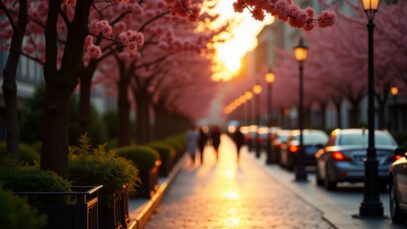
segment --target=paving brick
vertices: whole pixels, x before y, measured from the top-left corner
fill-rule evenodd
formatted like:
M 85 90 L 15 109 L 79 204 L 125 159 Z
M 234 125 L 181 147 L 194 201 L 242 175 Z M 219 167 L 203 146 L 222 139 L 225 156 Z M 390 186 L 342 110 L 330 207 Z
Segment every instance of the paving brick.
M 246 153 L 242 153 L 239 166 L 236 162 L 236 149 L 229 138 L 223 135 L 221 145 L 219 162 L 215 162 L 214 153 L 212 147 L 205 147 L 205 162 L 203 166 L 193 165 L 186 163 L 167 194 L 145 227 L 151 229 L 157 228 L 161 229 L 184 228 L 192 229 L 207 228 L 288 228 L 325 228 L 332 228 L 330 224 L 323 220 L 320 212 L 295 195 L 267 174 L 264 169 L 257 165 L 253 158 Z

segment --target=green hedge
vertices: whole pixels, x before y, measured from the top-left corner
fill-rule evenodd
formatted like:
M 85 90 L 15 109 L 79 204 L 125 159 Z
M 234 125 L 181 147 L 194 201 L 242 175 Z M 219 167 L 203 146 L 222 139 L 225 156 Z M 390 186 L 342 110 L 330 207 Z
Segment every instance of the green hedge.
M 174 157 L 176 156 L 176 152 L 174 148 L 170 144 L 163 142 L 152 142 L 146 145 L 156 150 L 160 155 L 161 160 L 166 160 L 170 157 Z
M 125 158 L 133 162 L 136 166 L 138 168 L 141 170 L 148 170 L 154 167 L 155 163 L 160 160 L 160 156 L 158 152 L 152 148 L 145 146 L 128 146 L 130 147 L 125 147 L 117 149 L 116 150 L 116 154 L 121 157 Z
M 175 148 L 176 151 L 180 151 L 184 150 L 185 146 L 185 136 L 183 135 L 177 135 L 169 137 L 162 141 L 170 145 Z
M 104 185 L 100 193 L 101 197 L 100 200 L 105 202 L 108 205 L 113 204 L 113 193 L 131 195 L 135 193 L 136 188 L 140 182 L 138 175 L 138 171 L 134 165 L 129 161 L 123 158 L 116 157 L 112 152 L 106 150 L 105 146 L 103 145 L 93 149 L 89 146 L 89 140 L 86 136 L 82 136 L 80 140 L 81 144 L 80 147 L 70 147 L 70 157 L 68 169 L 69 169 L 69 176 L 74 185 Z
M 27 204 L 26 200 L 22 198 L 0 188 L 0 228 L 5 229 L 16 229 L 14 228 L 23 229 L 37 229 L 41 228 L 45 225 L 46 221 L 46 217 L 43 215 L 39 215 L 37 211 L 33 209 Z
M 30 166 L 6 166 L 2 165 L 0 168 L 0 182 L 4 188 L 10 190 L 14 192 L 67 192 L 71 191 L 71 184 L 67 181 L 50 171 L 39 170 L 39 168 Z M 69 197 L 56 197 L 54 198 L 46 198 L 40 202 L 53 203 L 65 203 L 69 202 Z M 39 201 L 35 198 L 30 198 L 30 201 L 34 202 Z
M 39 163 L 40 161 L 40 155 L 38 152 L 28 145 L 24 144 L 20 144 L 19 147 L 19 161 L 24 164 L 30 165 L 34 165 Z M 0 156 L 4 157 L 6 154 L 6 143 L 4 142 L 0 142 Z

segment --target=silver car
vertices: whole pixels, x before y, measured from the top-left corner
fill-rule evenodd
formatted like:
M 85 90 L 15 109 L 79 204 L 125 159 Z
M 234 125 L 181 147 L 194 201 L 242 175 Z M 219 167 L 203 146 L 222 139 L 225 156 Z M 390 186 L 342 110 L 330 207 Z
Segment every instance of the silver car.
M 327 145 L 315 154 L 316 160 L 316 170 L 317 184 L 321 186 L 323 185 L 329 190 L 336 189 L 338 182 L 360 182 L 364 180 L 364 162 L 366 157 L 368 140 L 368 131 L 365 129 L 336 129 L 331 134 Z M 392 136 L 386 131 L 375 130 L 375 142 L 377 157 L 379 163 L 378 174 L 380 180 L 381 188 L 384 189 L 387 187 L 387 181 L 388 171 L 394 159 L 393 150 L 398 147 Z

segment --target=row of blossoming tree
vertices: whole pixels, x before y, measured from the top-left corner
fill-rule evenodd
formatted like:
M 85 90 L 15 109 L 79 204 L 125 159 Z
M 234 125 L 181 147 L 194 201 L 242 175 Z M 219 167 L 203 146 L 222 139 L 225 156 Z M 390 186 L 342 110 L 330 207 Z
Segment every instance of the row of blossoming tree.
M 218 35 L 227 30 L 228 25 L 215 29 L 210 29 L 209 22 L 216 20 L 216 16 L 200 12 L 202 6 L 207 5 L 206 9 L 212 8 L 216 3 L 208 1 L 174 0 L 48 0 L 5 0 L 0 2 L 1 26 L 0 39 L 5 41 L 5 45 L 1 45 L 0 50 L 9 52 L 3 73 L 3 91 L 6 111 L 7 139 L 7 153 L 18 157 L 19 127 L 17 112 L 17 99 L 16 76 L 20 57 L 24 56 L 43 66 L 45 85 L 45 98 L 43 104 L 44 120 L 42 130 L 41 168 L 52 170 L 65 177 L 67 173 L 68 151 L 68 101 L 76 89 L 80 92 L 80 128 L 82 133 L 88 132 L 90 127 L 90 97 L 92 88 L 95 83 L 105 83 L 108 92 L 117 94 L 118 102 L 118 144 L 122 146 L 130 144 L 130 111 L 132 106 L 136 108 L 137 116 L 137 139 L 140 144 L 149 141 L 150 133 L 149 121 L 151 110 L 155 111 L 158 124 L 160 113 L 164 110 L 169 113 L 180 113 L 191 118 L 198 118 L 205 114 L 203 107 L 208 107 L 216 85 L 210 81 L 212 47 L 211 43 L 218 42 Z M 237 11 L 242 11 L 244 7 L 249 8 L 256 19 L 262 19 L 263 12 L 269 12 L 294 26 L 310 30 L 317 21 L 320 27 L 332 25 L 334 21 L 334 14 L 327 12 L 315 19 L 311 9 L 302 10 L 289 0 L 261 1 L 238 1 L 234 6 Z
M 306 109 L 316 109 L 318 106 L 322 117 L 324 117 L 328 106 L 335 107 L 338 127 L 342 126 L 342 118 L 341 105 L 345 100 L 350 106 L 350 126 L 355 127 L 359 124 L 360 110 L 360 103 L 367 93 L 367 37 L 365 13 L 360 5 L 347 1 L 346 6 L 352 9 L 353 15 L 342 13 L 335 5 L 328 4 L 325 0 L 320 0 L 321 4 L 336 11 L 338 18 L 336 25 L 323 30 L 319 29 L 304 33 L 309 49 L 309 57 L 304 66 L 304 91 Z M 407 43 L 404 35 L 407 28 L 403 22 L 407 19 L 407 1 L 397 1 L 390 4 L 383 4 L 375 19 L 376 28 L 375 39 L 376 102 L 378 111 L 379 128 L 385 128 L 385 110 L 388 102 L 391 86 L 399 86 L 401 93 L 407 86 Z M 298 89 L 298 64 L 293 56 L 293 52 L 282 50 L 278 46 L 273 49 L 279 57 L 279 64 L 273 68 L 277 80 L 273 83 L 273 106 L 275 110 L 288 107 L 295 107 L 298 103 L 298 97 L 296 93 Z M 253 77 L 251 81 L 261 80 L 265 89 L 266 84 L 262 78 L 265 71 Z M 240 95 L 235 93 L 230 95 L 225 102 L 228 103 Z M 261 96 L 261 104 L 265 104 L 265 92 Z M 325 117 L 321 119 L 321 127 L 325 128 Z M 262 106 L 261 113 L 267 113 L 266 107 Z M 242 90 L 248 90 L 243 85 Z

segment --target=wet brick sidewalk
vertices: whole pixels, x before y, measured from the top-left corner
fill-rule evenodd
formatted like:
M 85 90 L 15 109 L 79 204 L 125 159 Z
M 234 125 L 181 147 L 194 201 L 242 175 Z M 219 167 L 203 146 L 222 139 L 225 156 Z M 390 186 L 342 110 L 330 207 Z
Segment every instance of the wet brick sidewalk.
M 238 166 L 236 162 L 236 149 L 229 138 L 222 136 L 219 162 L 216 164 L 212 147 L 205 147 L 205 162 L 203 166 L 186 164 L 162 202 L 145 227 L 149 229 L 184 228 L 192 229 L 205 228 L 313 228 L 332 228 L 332 226 L 322 219 L 320 212 L 286 189 L 257 165 L 252 156 L 244 152 Z

